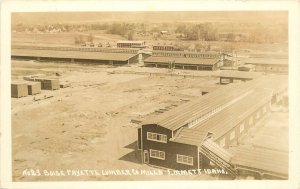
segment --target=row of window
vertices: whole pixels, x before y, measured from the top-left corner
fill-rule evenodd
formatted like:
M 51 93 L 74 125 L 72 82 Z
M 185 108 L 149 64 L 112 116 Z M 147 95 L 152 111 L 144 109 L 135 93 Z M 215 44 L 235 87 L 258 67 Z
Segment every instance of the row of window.
M 161 53 L 157 52 L 153 52 L 153 56 L 158 56 L 173 57 L 179 57 L 194 58 L 220 58 L 220 55 L 218 54 L 193 54 L 177 53 L 169 53 L 159 52 Z
M 236 133 L 234 129 L 230 134 L 230 137 L 229 138 L 231 142 L 236 136 Z M 245 129 L 245 124 L 243 123 L 241 123 L 239 127 L 239 132 L 242 133 Z M 223 147 L 225 146 L 225 136 L 224 138 L 220 140 L 220 146 Z M 253 119 L 252 115 L 249 119 L 248 123 L 250 124 L 248 125 L 252 125 L 253 123 Z M 258 111 L 256 114 L 256 119 L 259 119 L 261 115 L 260 116 L 261 112 L 262 111 Z M 264 105 L 262 112 L 263 110 L 263 114 L 265 114 L 267 109 L 266 105 L 265 107 Z
M 167 136 L 163 134 L 160 134 L 151 132 L 147 132 L 147 140 L 155 141 L 158 142 L 167 143 Z
M 176 162 L 179 163 L 189 165 L 193 165 L 193 157 L 183 155 L 179 154 L 177 154 L 177 158 Z M 165 153 L 166 152 L 157 150 L 151 149 L 150 150 L 150 157 L 153 158 L 164 160 L 165 160 Z

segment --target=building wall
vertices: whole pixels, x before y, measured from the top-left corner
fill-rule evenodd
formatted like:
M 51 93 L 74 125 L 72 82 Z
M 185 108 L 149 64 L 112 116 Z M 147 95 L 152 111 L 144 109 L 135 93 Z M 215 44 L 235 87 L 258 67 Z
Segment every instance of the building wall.
M 210 71 L 217 70 L 218 68 L 217 64 L 211 65 L 198 65 L 186 64 L 174 63 L 175 69 L 179 69 L 192 70 L 205 70 Z M 170 68 L 170 64 L 166 62 L 165 63 L 151 62 L 144 62 L 144 65 L 147 67 L 151 67 L 166 68 Z
M 244 120 L 236 125 L 236 126 L 229 131 L 224 135 L 220 137 L 215 139 L 216 143 L 218 143 L 221 147 L 228 148 L 232 143 L 237 141 L 239 138 L 248 132 L 248 130 L 255 126 L 256 123 L 267 114 L 270 110 L 270 106 L 269 102 L 268 102 L 255 111 Z M 235 132 L 235 134 L 234 139 L 230 140 L 230 135 L 234 130 Z M 240 130 L 241 126 L 244 125 L 244 129 L 241 133 Z M 253 123 L 251 124 L 250 125 L 250 120 L 252 116 Z M 260 114 L 259 118 L 256 117 L 258 111 Z M 264 107 L 266 108 L 266 112 L 264 114 L 263 111 Z M 225 146 L 221 145 L 223 144 L 224 137 L 225 139 Z
M 256 66 L 255 70 L 259 72 L 271 72 L 284 73 L 288 73 L 288 65 L 281 65 L 265 64 L 256 64 Z
M 198 148 L 197 146 L 179 143 L 173 142 L 169 140 L 172 136 L 172 131 L 170 130 L 154 124 L 151 124 L 147 125 L 143 125 L 142 128 L 141 136 L 142 144 L 142 158 L 144 162 L 144 151 L 148 151 L 149 157 L 149 164 L 152 165 L 171 169 L 182 170 L 194 169 L 198 168 Z M 158 142 L 149 140 L 147 138 L 147 132 L 149 132 L 168 135 L 167 136 L 167 143 Z M 188 156 L 193 158 L 193 165 L 189 165 L 178 163 L 177 162 L 177 154 Z M 150 156 L 150 149 L 162 151 L 165 153 L 165 159 L 159 159 L 151 157 Z

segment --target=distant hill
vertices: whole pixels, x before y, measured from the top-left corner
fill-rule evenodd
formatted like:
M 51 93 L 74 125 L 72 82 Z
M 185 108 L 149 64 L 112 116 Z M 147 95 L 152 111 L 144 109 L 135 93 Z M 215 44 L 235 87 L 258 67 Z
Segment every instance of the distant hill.
M 173 22 L 262 22 L 260 23 L 269 22 L 287 22 L 288 15 L 286 11 L 227 11 L 212 12 L 214 11 L 184 12 L 180 12 L 167 11 L 163 12 L 48 12 L 44 13 L 40 12 L 32 13 L 12 13 L 12 24 L 17 24 L 21 23 L 26 24 L 42 24 L 49 23 L 47 24 L 60 23 L 79 23 L 124 22 L 146 22 L 150 23 Z

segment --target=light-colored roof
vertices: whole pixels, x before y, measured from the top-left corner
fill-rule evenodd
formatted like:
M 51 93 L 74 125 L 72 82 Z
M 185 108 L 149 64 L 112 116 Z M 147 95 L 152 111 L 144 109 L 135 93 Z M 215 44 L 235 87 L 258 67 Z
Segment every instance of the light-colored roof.
M 119 40 L 121 41 L 117 41 L 117 43 L 143 43 L 146 41 L 135 41 L 123 40 Z
M 107 60 L 122 61 L 126 61 L 132 57 L 136 55 L 137 54 L 117 53 L 96 52 L 71 51 L 67 51 L 49 50 L 44 50 L 24 49 L 12 49 L 12 53 L 11 51 L 12 56 L 23 56 L 44 57 L 65 58 L 85 59 L 90 60 Z
M 153 56 L 144 60 L 145 63 L 155 62 L 160 63 L 169 63 L 171 61 L 175 61 L 175 64 L 183 64 L 200 65 L 213 65 L 220 61 L 219 59 L 208 59 L 196 58 L 192 58 L 174 57 L 167 57 Z
M 265 53 L 261 54 L 261 53 L 250 54 L 249 57 L 252 58 L 283 58 L 287 59 L 288 57 L 288 53 L 283 53 L 277 52 L 279 53 L 274 54 L 276 53 Z
M 213 141 L 210 139 L 206 139 L 208 140 L 205 140 L 202 144 L 200 148 L 205 148 L 211 152 L 215 154 L 220 158 L 224 160 L 229 163 L 231 160 L 233 156 L 232 154 L 223 148 L 221 147 Z
M 176 134 L 172 140 L 172 141 L 182 143 L 194 145 L 201 145 L 204 140 L 206 137 L 208 133 L 206 132 L 198 131 L 200 130 L 191 129 L 184 127 L 185 128 L 181 128 Z
M 220 77 L 233 78 L 250 79 L 252 79 L 262 76 L 262 73 L 258 72 L 251 72 L 237 71 L 231 70 L 233 71 L 225 70 L 223 72 L 222 70 L 218 76 Z
M 171 130 L 175 130 L 189 123 L 201 115 L 204 115 L 209 112 L 213 109 L 228 102 L 233 100 L 251 90 L 256 89 L 269 89 L 275 92 L 279 92 L 287 88 L 288 83 L 287 80 L 287 76 L 269 75 L 271 76 L 266 76 L 243 83 L 231 84 L 221 87 L 211 92 L 192 101 L 186 103 L 176 108 L 172 109 L 157 116 L 149 118 L 143 121 L 142 125 L 149 124 L 156 124 Z M 237 107 L 234 107 L 234 111 L 226 109 L 222 110 L 228 112 L 221 116 L 224 116 L 219 121 L 218 125 L 213 131 L 217 133 L 222 134 L 222 132 L 217 130 L 216 129 L 222 129 L 223 125 L 221 124 L 228 120 L 237 120 L 237 116 L 235 111 L 241 111 L 240 107 L 251 110 L 251 106 L 252 107 L 256 106 L 255 103 L 245 100 L 246 101 L 237 102 Z M 260 93 L 256 92 L 255 95 L 258 99 L 264 99 L 265 95 L 269 95 L 269 92 L 265 93 Z M 199 125 L 199 129 L 206 132 L 212 130 L 212 128 L 207 128 L 206 127 L 204 131 Z M 230 116 L 226 116 L 225 114 L 233 114 Z M 249 99 L 253 99 L 250 94 Z M 259 102 L 259 100 L 254 100 L 254 102 Z M 218 113 L 219 115 L 222 111 Z
M 44 46 L 40 45 L 36 46 L 30 45 L 21 45 L 13 44 L 12 47 L 12 49 L 25 49 L 44 50 L 48 50 L 67 51 L 73 51 L 92 52 L 100 52 L 119 53 L 126 53 L 137 54 L 138 52 L 138 50 L 137 49 L 129 48 L 122 48 L 104 47 L 83 47 L 65 46 L 56 46 L 58 45 L 52 46 L 48 46 L 50 45 Z
M 16 85 L 25 84 L 28 82 L 24 80 L 14 80 L 10 82 L 12 83 L 10 84 Z
M 241 167 L 242 168 L 248 168 L 261 170 L 263 172 L 285 175 L 287 178 L 289 165 L 288 164 L 288 153 L 264 149 L 260 148 L 246 147 L 237 147 L 233 148 L 230 148 L 228 151 L 234 155 L 231 162 L 237 166 L 237 168 Z
M 216 140 L 223 136 L 231 130 L 238 124 L 243 121 L 257 109 L 267 103 L 271 98 L 272 91 L 265 89 L 254 89 L 253 92 L 249 93 L 241 99 L 232 105 L 217 113 L 205 122 L 194 126 L 193 128 L 199 130 L 203 132 L 210 132 L 214 134 L 214 139 Z
M 249 58 L 244 60 L 245 64 L 262 64 L 279 65 L 288 65 L 288 59 L 274 58 Z

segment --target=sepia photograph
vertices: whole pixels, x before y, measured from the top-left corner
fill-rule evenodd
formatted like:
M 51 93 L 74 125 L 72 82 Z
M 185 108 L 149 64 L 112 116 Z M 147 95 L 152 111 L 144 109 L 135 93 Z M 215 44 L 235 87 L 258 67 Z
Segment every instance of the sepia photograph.
M 290 157 L 291 153 L 290 140 L 290 65 L 289 10 L 205 10 L 110 11 L 26 11 L 10 12 L 10 74 L 10 100 L 11 182 L 60 181 L 154 181 L 277 180 L 289 181 L 290 175 Z

